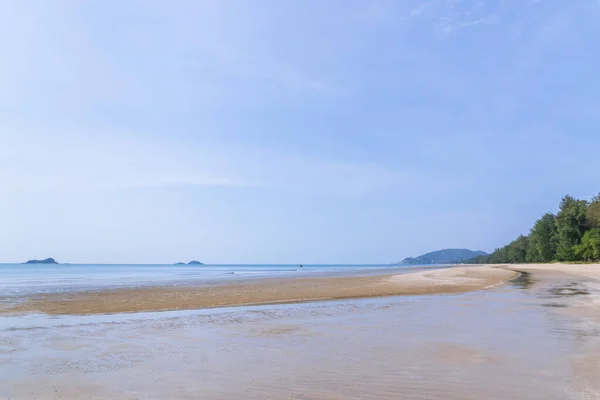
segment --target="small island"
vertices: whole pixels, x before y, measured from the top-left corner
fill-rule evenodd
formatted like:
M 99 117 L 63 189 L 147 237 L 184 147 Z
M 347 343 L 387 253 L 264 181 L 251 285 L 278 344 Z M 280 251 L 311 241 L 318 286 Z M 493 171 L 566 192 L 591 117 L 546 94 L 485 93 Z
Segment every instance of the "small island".
M 58 264 L 58 263 L 55 259 L 51 258 L 46 258 L 48 259 L 40 260 L 29 260 L 24 264 Z
M 185 263 L 183 262 L 178 262 L 173 265 L 185 265 Z

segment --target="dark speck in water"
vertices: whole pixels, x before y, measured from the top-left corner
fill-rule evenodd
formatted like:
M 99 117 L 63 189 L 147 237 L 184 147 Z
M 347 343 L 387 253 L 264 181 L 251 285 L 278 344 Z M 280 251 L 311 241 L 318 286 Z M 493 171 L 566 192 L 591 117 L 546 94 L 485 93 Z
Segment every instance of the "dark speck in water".
M 555 303 L 546 303 L 541 305 L 544 307 L 561 308 L 565 308 L 569 306 L 567 304 Z

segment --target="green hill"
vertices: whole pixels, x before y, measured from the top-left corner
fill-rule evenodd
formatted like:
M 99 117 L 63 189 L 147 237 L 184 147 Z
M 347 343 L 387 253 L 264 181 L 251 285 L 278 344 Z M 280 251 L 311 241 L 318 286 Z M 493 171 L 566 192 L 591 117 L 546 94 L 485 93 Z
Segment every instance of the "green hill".
M 482 251 L 474 251 L 467 249 L 444 249 L 428 253 L 427 253 L 417 257 L 408 257 L 398 264 L 411 265 L 443 264 L 452 264 L 470 260 L 476 257 L 487 255 L 487 253 Z

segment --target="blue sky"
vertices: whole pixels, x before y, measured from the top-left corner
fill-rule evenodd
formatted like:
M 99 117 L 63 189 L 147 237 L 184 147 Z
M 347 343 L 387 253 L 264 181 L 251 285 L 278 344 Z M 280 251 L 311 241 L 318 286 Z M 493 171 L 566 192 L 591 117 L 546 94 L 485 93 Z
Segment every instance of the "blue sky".
M 555 210 L 563 194 L 587 198 L 600 191 L 600 2 L 591 0 L 282 1 L 147 1 L 59 2 L 7 0 L 0 3 L 0 260 L 11 261 L 50 256 L 69 262 L 171 262 L 193 259 L 214 263 L 386 263 L 440 248 L 463 247 L 490 251 L 525 232 L 542 213 Z

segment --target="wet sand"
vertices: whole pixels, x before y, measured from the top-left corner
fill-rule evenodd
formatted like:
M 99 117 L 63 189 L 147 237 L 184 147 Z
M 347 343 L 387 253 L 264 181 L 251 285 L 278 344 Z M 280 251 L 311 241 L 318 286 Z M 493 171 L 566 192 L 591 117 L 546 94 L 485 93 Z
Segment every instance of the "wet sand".
M 32 315 L 0 318 L 0 398 L 21 399 L 206 399 L 221 400 L 236 399 L 406 399 L 410 400 L 521 399 L 600 399 L 599 328 L 597 301 L 600 297 L 599 282 L 585 277 L 549 271 L 534 271 L 523 274 L 504 285 L 462 294 L 410 296 L 204 310 L 80 316 L 54 316 Z M 426 276 L 409 278 L 416 281 L 433 279 Z
M 409 295 L 441 294 L 462 293 L 484 289 L 501 284 L 515 277 L 516 273 L 506 269 L 478 266 L 424 271 L 398 275 L 327 277 L 295 278 L 287 279 L 267 279 L 208 286 L 193 286 L 189 287 L 175 286 L 119 289 L 88 292 L 56 293 L 29 297 L 17 304 L 0 309 L 0 313 L 24 314 L 37 312 L 52 315 L 81 315 L 151 311 L 185 310 L 233 306 L 295 303 L 298 302 Z

